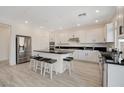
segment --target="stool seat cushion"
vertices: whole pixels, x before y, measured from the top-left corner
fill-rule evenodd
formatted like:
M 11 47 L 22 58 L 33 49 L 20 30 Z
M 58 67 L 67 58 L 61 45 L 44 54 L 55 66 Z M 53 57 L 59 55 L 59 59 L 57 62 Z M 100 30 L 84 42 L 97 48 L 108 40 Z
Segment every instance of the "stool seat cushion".
M 73 60 L 75 58 L 71 57 L 66 57 Z
M 30 56 L 31 59 L 34 59 L 38 56 Z
M 45 58 L 44 62 L 49 63 L 51 64 L 56 62 L 58 60 L 55 59 Z
M 52 60 L 49 58 L 44 58 L 43 61 L 46 62 L 49 60 Z
M 51 64 L 56 62 L 58 60 L 52 59 L 48 61 L 50 64 L 51 62 Z
M 66 61 L 72 61 L 73 59 L 73 57 L 67 57 L 62 60 Z
M 43 57 L 41 58 L 37 59 L 40 61 L 44 61 L 44 58 Z
M 34 60 L 38 60 L 42 58 L 44 58 L 39 56 L 34 58 L 36 59 Z

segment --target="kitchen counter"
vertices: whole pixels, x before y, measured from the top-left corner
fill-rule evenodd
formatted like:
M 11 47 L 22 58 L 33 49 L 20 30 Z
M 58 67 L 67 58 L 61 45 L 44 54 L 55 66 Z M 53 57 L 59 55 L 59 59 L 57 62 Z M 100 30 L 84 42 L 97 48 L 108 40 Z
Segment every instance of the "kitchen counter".
M 65 50 L 61 51 L 56 51 L 44 50 L 34 50 L 34 52 L 38 52 L 47 53 L 60 54 L 64 54 L 73 53 L 73 51 L 63 51 Z
M 124 65 L 124 63 L 114 62 L 113 58 L 112 60 L 112 56 L 111 52 L 101 52 L 102 57 L 104 57 L 105 61 L 105 63 L 109 64 L 120 65 Z
M 105 61 L 105 63 L 109 64 L 120 65 L 124 66 L 124 63 L 118 63 L 120 62 L 117 63 L 113 62 L 109 62 Z
M 100 51 L 105 52 L 107 51 L 107 47 L 99 47 L 87 46 L 56 46 L 57 49 L 74 49 L 87 50 L 96 50 Z

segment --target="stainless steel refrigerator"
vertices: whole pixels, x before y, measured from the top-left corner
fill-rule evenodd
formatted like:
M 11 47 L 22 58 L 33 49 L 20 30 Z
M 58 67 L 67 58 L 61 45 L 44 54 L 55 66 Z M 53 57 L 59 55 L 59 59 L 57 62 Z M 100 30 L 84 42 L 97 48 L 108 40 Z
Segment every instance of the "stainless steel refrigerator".
M 16 63 L 18 64 L 28 62 L 30 61 L 31 51 L 31 37 L 29 36 L 16 35 Z

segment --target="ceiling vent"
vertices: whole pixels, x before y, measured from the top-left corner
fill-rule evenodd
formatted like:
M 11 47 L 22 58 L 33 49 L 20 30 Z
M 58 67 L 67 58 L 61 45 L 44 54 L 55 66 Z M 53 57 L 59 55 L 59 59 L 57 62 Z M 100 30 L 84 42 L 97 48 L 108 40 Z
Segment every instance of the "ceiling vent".
M 88 13 L 82 13 L 78 15 L 79 17 L 84 16 L 88 15 L 86 14 Z

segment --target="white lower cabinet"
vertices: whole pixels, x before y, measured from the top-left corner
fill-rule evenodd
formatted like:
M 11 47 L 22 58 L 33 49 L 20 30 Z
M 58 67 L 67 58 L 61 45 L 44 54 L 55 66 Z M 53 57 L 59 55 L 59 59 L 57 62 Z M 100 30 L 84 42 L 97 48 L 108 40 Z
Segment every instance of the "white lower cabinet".
M 104 66 L 104 77 L 103 75 L 104 79 L 102 80 L 104 80 L 103 85 L 104 83 L 104 87 L 124 87 L 124 73 L 123 75 L 124 71 L 124 65 L 113 64 L 109 64 L 105 63 Z
M 101 55 L 99 51 L 91 50 L 75 50 L 75 52 L 73 54 L 74 59 L 79 60 L 87 61 L 94 62 L 99 62 L 99 56 Z

